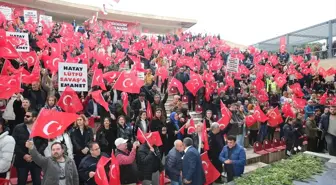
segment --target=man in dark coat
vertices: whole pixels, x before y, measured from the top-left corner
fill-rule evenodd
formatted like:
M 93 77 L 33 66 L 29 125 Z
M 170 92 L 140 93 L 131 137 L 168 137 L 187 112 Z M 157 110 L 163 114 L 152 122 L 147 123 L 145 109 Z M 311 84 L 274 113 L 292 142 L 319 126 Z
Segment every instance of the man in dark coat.
M 184 148 L 185 155 L 183 156 L 182 169 L 183 184 L 196 185 L 203 185 L 205 182 L 205 176 L 200 155 L 196 148 L 193 147 L 193 141 L 192 139 L 187 137 L 183 140 Z
M 134 112 L 134 116 L 132 120 L 135 121 L 138 116 L 139 116 L 139 112 L 142 110 L 146 110 L 147 103 L 146 102 L 145 98 L 146 94 L 143 92 L 142 91 L 139 95 L 139 98 L 136 99 L 132 102 L 131 107 Z
M 230 128 L 228 127 L 232 124 L 229 124 L 224 130 L 220 130 L 219 124 L 217 122 L 213 122 L 211 125 L 211 130 L 209 134 L 209 148 L 210 148 L 208 152 L 209 159 L 210 159 L 212 163 L 215 167 L 220 173 L 220 175 L 223 171 L 222 163 L 219 159 L 218 157 L 221 152 L 222 149 L 225 145 L 224 136 Z M 221 179 L 221 177 L 219 177 L 216 181 L 216 183 L 223 183 Z
M 325 137 L 327 144 L 328 151 L 330 155 L 335 156 L 336 156 L 336 106 L 331 106 L 329 112 L 329 114 L 323 114 L 320 121 L 320 127 L 323 132 L 323 137 Z
M 18 185 L 26 185 L 27 180 L 28 176 L 28 172 L 30 172 L 32 179 L 34 185 L 41 185 L 41 179 L 40 177 L 41 173 L 41 168 L 35 164 L 25 145 L 29 138 L 30 132 L 38 115 L 37 111 L 29 111 L 25 112 L 24 123 L 18 124 L 14 129 L 12 135 L 15 140 L 16 144 L 14 154 L 15 152 L 15 156 L 14 165 L 17 169 L 18 181 Z M 34 137 L 33 140 L 36 148 L 38 152 L 42 155 L 44 155 L 44 151 L 48 144 L 48 140 L 38 137 Z
M 109 157 L 107 154 L 103 153 L 101 153 L 100 148 L 100 146 L 95 142 L 91 142 L 89 145 L 90 154 L 83 158 L 79 165 L 78 169 L 79 179 L 80 177 L 80 182 L 84 182 L 85 185 L 96 185 L 96 183 L 94 179 L 95 173 L 97 168 L 97 164 L 102 156 Z M 108 172 L 108 169 L 105 170 Z
M 163 166 L 161 162 L 161 155 L 159 150 L 157 146 L 152 146 L 148 143 L 143 143 L 145 144 L 140 145 L 136 155 L 136 159 L 138 167 L 139 174 L 139 180 L 142 180 L 142 185 L 159 185 L 159 173 L 163 170 Z
M 171 149 L 168 154 L 166 158 L 165 168 L 165 172 L 171 181 L 171 185 L 181 185 L 182 183 L 181 175 L 182 167 L 182 154 L 184 147 L 183 149 L 183 144 L 181 140 L 176 140 L 174 143 L 174 148 Z

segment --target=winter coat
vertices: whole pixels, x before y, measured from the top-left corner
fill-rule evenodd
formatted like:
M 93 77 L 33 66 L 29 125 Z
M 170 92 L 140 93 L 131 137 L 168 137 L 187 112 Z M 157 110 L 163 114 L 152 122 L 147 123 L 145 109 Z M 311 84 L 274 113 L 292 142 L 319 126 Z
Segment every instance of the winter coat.
M 117 138 L 120 138 L 127 139 L 129 143 L 130 142 L 133 143 L 134 139 L 133 131 L 132 127 L 125 123 L 124 127 L 123 127 L 119 124 L 118 123 L 117 134 Z
M 59 175 L 61 172 L 60 166 L 59 166 L 58 162 L 56 162 L 54 158 L 50 157 L 45 157 L 40 154 L 35 147 L 33 149 L 28 152 L 31 154 L 33 160 L 36 164 L 42 168 L 43 173 L 43 177 L 41 185 L 59 185 Z M 71 159 L 65 156 L 65 177 L 66 185 L 79 185 L 79 179 L 77 169 L 74 161 Z
M 82 150 L 87 147 L 88 147 L 88 144 L 93 141 L 93 133 L 92 129 L 88 127 L 84 129 L 83 134 L 81 134 L 81 132 L 79 128 L 74 128 L 71 133 L 70 135 L 73 146 L 73 154 L 83 155 L 82 154 L 81 150 Z
M 23 159 L 24 155 L 29 154 L 27 149 L 25 145 L 27 141 L 28 140 L 29 140 L 30 133 L 28 131 L 26 124 L 22 123 L 16 126 L 13 131 L 12 135 L 15 140 L 15 155 L 14 166 L 17 167 L 26 167 L 29 163 Z M 39 137 L 34 137 L 33 140 L 35 146 L 40 154 L 44 154 L 44 151 L 48 145 L 48 141 L 46 139 Z
M 182 156 L 183 156 L 181 152 L 177 151 L 175 147 L 171 149 L 166 157 L 165 168 L 165 172 L 168 177 L 172 180 L 175 181 L 179 181 L 180 175 L 181 170 L 182 172 Z
M 13 157 L 15 145 L 15 141 L 13 137 L 7 134 L 10 132 L 6 131 L 0 134 L 0 173 L 5 173 L 8 171 L 9 171 Z
M 146 144 L 142 144 L 139 148 L 136 155 L 136 159 L 138 167 L 139 177 L 140 180 L 151 180 L 152 178 L 152 174 L 155 172 L 164 170 L 163 169 L 163 167 L 161 163 L 161 156 L 160 152 L 156 146 L 153 146 L 155 150 L 155 155 L 154 153 L 150 151 L 149 146 L 145 143 Z
M 241 176 L 244 172 L 244 170 L 246 162 L 246 153 L 243 147 L 239 145 L 236 144 L 236 146 L 230 149 L 229 148 L 228 146 L 225 146 L 219 156 L 219 160 L 223 163 L 227 160 L 230 159 L 232 162 L 233 166 L 234 176 Z M 231 156 L 229 156 L 229 150 L 233 150 L 231 152 Z

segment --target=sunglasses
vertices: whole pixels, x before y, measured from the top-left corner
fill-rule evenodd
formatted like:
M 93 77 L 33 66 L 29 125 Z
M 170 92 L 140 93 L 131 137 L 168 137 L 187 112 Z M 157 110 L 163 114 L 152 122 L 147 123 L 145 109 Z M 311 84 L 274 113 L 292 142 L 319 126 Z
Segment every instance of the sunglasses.
M 33 116 L 27 115 L 24 116 L 27 118 L 29 118 Z

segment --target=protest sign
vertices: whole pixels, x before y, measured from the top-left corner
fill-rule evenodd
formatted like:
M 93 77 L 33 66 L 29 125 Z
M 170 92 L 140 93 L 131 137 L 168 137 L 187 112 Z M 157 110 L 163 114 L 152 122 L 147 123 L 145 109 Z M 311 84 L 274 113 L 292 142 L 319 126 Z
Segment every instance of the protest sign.
M 27 22 L 28 22 L 30 18 L 31 18 L 34 23 L 37 23 L 38 21 L 37 11 L 35 10 L 24 10 L 24 21 Z
M 59 62 L 61 63 L 58 63 L 58 90 L 60 91 L 64 91 L 66 87 L 67 86 L 71 87 L 73 90 L 78 91 L 88 91 L 87 74 L 87 64 L 64 63 L 63 63 Z
M 0 6 L 0 13 L 1 11 L 4 16 L 5 16 L 6 20 L 12 20 L 12 15 L 11 17 L 12 13 L 12 9 L 8 7 L 2 6 Z
M 41 16 L 40 14 L 39 19 L 40 24 L 42 20 L 43 21 L 47 24 L 50 24 L 52 21 L 52 16 L 42 15 Z
M 16 49 L 19 52 L 28 52 L 30 51 L 30 47 L 29 42 L 28 33 L 12 32 L 6 32 L 6 36 L 12 36 L 20 38 L 24 40 L 21 45 L 17 46 Z
M 227 63 L 227 72 L 238 72 L 239 64 L 239 59 L 235 58 L 229 58 L 228 62 Z

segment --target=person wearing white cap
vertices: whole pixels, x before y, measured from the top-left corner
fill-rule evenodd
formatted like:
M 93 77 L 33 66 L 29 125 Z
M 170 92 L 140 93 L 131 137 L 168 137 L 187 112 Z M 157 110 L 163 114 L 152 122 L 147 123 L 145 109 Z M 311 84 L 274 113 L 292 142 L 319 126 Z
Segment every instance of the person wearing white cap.
M 128 140 L 121 138 L 119 138 L 115 140 L 115 142 L 116 150 L 115 155 L 118 162 L 120 166 L 120 178 L 121 184 L 126 185 L 134 185 L 136 184 L 138 180 L 137 175 L 137 167 L 135 159 L 136 154 L 136 150 L 139 145 L 139 142 L 135 142 L 134 141 L 132 150 L 130 152 L 127 148 L 127 142 Z

